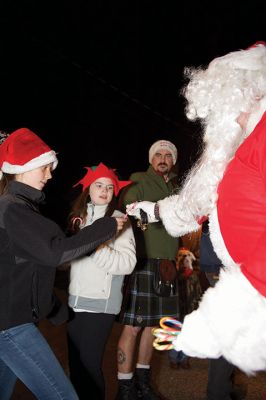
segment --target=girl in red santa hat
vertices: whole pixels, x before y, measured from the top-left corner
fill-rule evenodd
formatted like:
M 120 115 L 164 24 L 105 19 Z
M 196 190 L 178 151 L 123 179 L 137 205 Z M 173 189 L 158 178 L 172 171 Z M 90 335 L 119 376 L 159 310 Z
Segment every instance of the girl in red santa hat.
M 147 212 L 150 222 L 161 219 L 169 233 L 175 237 L 199 229 L 199 223 L 208 215 L 210 223 L 210 235 L 214 248 L 224 267 L 221 272 L 219 281 L 214 288 L 207 290 L 198 309 L 185 318 L 182 331 L 175 341 L 175 347 L 191 356 L 214 358 L 222 356 L 230 362 L 249 374 L 266 369 L 266 125 L 266 42 L 258 42 L 248 49 L 233 52 L 212 61 L 207 68 L 187 69 L 186 74 L 190 80 L 183 92 L 188 102 L 186 111 L 188 118 L 201 120 L 203 127 L 203 152 L 201 158 L 192 169 L 179 195 L 173 196 L 158 202 L 156 206 L 152 203 L 140 203 L 129 206 L 128 213 L 138 216 L 140 207 Z
M 124 276 L 131 273 L 136 263 L 135 238 L 129 221 L 120 233 L 100 246 L 93 252 L 87 254 L 71 263 L 69 294 L 69 305 L 74 312 L 72 318 L 68 324 L 69 363 L 70 367 L 70 377 L 80 399 L 100 400 L 105 398 L 105 387 L 102 369 L 102 361 L 106 343 L 116 316 L 120 311 L 122 299 L 122 287 Z M 83 190 L 74 203 L 70 216 L 70 228 L 76 232 L 81 232 L 100 218 L 107 215 L 117 217 L 124 215 L 116 209 L 116 197 L 121 189 L 131 183 L 130 181 L 120 181 L 113 170 L 100 163 L 97 167 L 87 168 L 87 172 L 83 179 L 76 184 L 82 185 Z
M 53 315 L 53 289 L 56 267 L 61 264 L 79 257 L 92 251 L 102 243 L 110 239 L 123 227 L 124 219 L 120 217 L 104 217 L 96 221 L 92 226 L 88 226 L 73 237 L 68 239 L 56 223 L 40 215 L 39 206 L 44 199 L 43 189 L 52 176 L 52 172 L 57 165 L 56 153 L 52 150 L 34 133 L 26 128 L 21 128 L 7 136 L 0 146 L 0 166 L 1 170 L 0 193 L 0 239 L 1 243 L 0 260 L 0 391 L 1 400 L 10 399 L 17 377 L 25 384 L 38 399 L 78 399 L 77 394 L 52 351 L 36 325 L 42 319 Z

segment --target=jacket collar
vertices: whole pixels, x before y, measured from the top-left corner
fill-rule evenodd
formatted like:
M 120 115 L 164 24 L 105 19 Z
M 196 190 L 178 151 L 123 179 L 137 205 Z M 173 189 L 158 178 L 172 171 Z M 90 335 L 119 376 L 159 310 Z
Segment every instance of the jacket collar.
M 106 211 L 108 206 L 108 204 L 104 205 L 96 205 L 91 202 L 90 201 L 87 205 L 87 216 L 85 226 L 88 225 L 92 224 L 94 221 L 105 216 Z
M 39 204 L 43 202 L 45 198 L 45 194 L 41 191 L 23 183 L 16 181 L 10 181 L 8 187 L 8 193 L 15 195 L 19 197 L 27 199 L 36 204 Z

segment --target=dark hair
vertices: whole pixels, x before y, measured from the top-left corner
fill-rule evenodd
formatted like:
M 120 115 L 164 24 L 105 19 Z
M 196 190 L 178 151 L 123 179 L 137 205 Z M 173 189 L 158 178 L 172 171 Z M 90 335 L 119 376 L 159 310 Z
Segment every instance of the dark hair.
M 12 174 L 3 173 L 3 175 L 1 179 L 0 180 L 0 195 L 4 194 L 7 190 L 8 184 L 10 181 L 14 180 L 15 176 L 16 175 Z
M 68 218 L 68 226 L 67 231 L 72 234 L 76 233 L 80 230 L 80 226 L 82 222 L 86 220 L 87 214 L 87 205 L 91 200 L 89 193 L 89 187 L 87 187 L 74 201 L 70 212 Z M 110 203 L 109 203 L 106 211 L 105 216 L 112 216 L 113 213 L 117 206 L 117 202 L 114 194 Z

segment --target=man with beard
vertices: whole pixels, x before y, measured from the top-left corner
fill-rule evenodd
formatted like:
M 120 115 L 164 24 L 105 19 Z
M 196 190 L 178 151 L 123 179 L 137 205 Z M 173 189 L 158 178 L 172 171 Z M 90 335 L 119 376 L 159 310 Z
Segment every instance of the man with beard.
M 145 230 L 145 224 L 137 227 L 136 220 L 132 221 L 136 239 L 137 265 L 126 286 L 121 315 L 121 321 L 124 326 L 118 345 L 118 393 L 116 399 L 128 400 L 137 398 L 155 400 L 160 398 L 150 386 L 150 367 L 153 350 L 153 336 L 151 332 L 152 328 L 158 326 L 160 318 L 167 316 L 178 318 L 179 312 L 176 279 L 175 259 L 178 248 L 178 239 L 171 237 L 166 231 L 162 223 L 151 225 Z M 145 200 L 155 202 L 177 191 L 177 175 L 171 171 L 177 160 L 177 150 L 172 142 L 165 140 L 158 140 L 150 147 L 149 154 L 150 165 L 147 171 L 135 173 L 130 176 L 130 180 L 134 182 L 122 195 L 121 201 L 124 206 L 135 201 Z M 160 287 L 158 276 L 160 268 L 169 271 L 169 286 Z M 136 369 L 133 366 L 135 347 L 138 334 L 141 335 L 139 344 Z

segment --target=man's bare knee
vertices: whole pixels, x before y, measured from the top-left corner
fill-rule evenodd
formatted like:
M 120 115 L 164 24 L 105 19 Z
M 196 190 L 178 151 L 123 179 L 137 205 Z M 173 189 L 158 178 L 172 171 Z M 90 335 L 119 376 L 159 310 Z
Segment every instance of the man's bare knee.
M 137 336 L 141 329 L 141 327 L 131 326 L 127 325 L 126 324 L 125 329 L 127 333 L 128 334 L 129 334 L 134 337 L 138 337 Z

